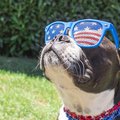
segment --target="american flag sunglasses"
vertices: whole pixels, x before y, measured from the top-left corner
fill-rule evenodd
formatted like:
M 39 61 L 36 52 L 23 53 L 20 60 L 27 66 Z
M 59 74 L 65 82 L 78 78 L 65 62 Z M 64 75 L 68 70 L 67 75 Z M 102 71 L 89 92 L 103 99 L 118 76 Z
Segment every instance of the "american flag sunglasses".
M 110 31 L 114 39 L 115 45 L 116 43 L 116 48 L 119 48 L 119 41 L 117 33 L 115 27 L 111 23 L 99 20 L 91 19 L 82 19 L 84 20 L 80 20 L 73 22 L 67 22 L 57 21 L 50 24 L 45 28 L 45 42 L 46 44 L 52 40 L 58 35 L 62 34 L 63 35 L 68 35 L 68 29 L 69 31 L 69 36 L 74 39 L 74 40 L 78 46 L 88 48 L 93 48 L 99 46 L 105 35 L 107 31 Z

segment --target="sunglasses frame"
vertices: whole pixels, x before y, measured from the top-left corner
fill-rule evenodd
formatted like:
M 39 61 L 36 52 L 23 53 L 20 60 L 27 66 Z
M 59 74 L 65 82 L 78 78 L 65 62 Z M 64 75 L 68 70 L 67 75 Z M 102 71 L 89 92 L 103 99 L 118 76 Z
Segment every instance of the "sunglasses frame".
M 90 48 L 94 48 L 98 46 L 99 46 L 103 39 L 107 31 L 110 31 L 112 35 L 116 45 L 117 50 L 119 47 L 119 41 L 117 32 L 113 24 L 109 22 L 99 20 L 93 19 L 82 19 L 84 20 L 80 20 L 73 22 L 69 22 L 57 21 L 50 24 L 46 26 L 45 31 L 46 34 L 47 32 L 52 25 L 57 24 L 62 24 L 64 25 L 64 29 L 62 34 L 65 35 L 67 35 L 67 30 L 70 29 L 69 34 L 69 35 L 76 43 L 79 47 Z M 80 22 L 96 22 L 100 24 L 101 24 L 102 28 L 103 28 L 100 39 L 99 40 L 97 43 L 98 44 L 87 46 L 83 46 L 77 43 L 75 39 L 74 39 L 74 35 L 73 36 L 74 30 L 75 25 L 79 23 Z M 45 43 L 47 44 L 49 40 L 47 40 L 47 36 L 45 34 Z

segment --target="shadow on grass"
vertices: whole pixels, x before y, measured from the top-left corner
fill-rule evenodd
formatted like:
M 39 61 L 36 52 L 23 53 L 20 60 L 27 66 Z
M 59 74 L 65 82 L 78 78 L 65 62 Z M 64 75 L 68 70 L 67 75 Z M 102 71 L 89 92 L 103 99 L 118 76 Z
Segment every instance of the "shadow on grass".
M 3 70 L 7 71 L 20 73 L 24 73 L 31 76 L 38 76 L 43 77 L 42 72 L 38 66 L 37 68 L 38 60 L 34 59 L 24 58 L 7 57 L 0 56 L 0 69 Z

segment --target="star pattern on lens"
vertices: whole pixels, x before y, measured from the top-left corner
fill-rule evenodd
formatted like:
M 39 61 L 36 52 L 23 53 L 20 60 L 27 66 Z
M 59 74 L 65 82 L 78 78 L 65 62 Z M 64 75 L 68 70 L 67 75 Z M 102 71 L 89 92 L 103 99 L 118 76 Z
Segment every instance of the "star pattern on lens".
M 74 28 L 74 32 L 82 30 L 91 30 L 100 31 L 101 28 L 102 30 L 102 25 L 96 22 L 81 22 L 77 24 L 76 24 Z
M 85 30 L 89 30 L 91 29 L 87 26 L 87 27 L 83 29 Z
M 64 24 L 60 23 L 56 23 L 54 24 L 53 24 L 49 27 L 47 32 L 46 35 L 46 40 L 49 40 L 47 41 L 54 39 L 55 36 L 59 34 L 62 34 L 64 31 Z

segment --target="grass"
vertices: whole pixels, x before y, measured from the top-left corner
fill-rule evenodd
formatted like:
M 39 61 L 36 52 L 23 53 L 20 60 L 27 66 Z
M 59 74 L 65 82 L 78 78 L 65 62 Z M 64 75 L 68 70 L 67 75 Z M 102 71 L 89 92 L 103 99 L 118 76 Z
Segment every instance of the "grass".
M 34 69 L 37 64 L 37 62 L 38 61 L 25 58 L 12 58 L 0 57 L 0 120 L 56 120 L 57 113 L 60 106 L 60 101 L 58 97 L 58 95 L 54 86 L 43 77 L 42 76 L 40 71 L 35 69 Z

